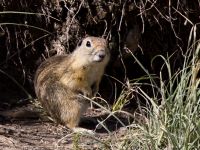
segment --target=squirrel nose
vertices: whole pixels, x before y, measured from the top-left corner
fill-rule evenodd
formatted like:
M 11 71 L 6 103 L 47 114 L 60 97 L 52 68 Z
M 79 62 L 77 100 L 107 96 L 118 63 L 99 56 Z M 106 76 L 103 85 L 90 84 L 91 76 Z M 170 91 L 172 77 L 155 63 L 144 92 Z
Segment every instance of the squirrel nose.
M 104 50 L 100 50 L 98 54 L 98 55 L 102 60 L 105 56 L 106 55 Z
M 94 54 L 93 62 L 94 61 L 99 62 L 103 61 L 106 55 L 106 54 L 105 50 L 100 50 L 98 51 Z

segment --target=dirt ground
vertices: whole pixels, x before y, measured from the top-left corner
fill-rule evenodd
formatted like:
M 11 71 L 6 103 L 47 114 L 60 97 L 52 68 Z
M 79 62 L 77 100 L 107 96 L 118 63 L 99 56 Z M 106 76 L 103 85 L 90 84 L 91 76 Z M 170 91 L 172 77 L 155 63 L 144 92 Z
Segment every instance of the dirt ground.
M 95 131 L 95 135 L 79 134 L 72 133 L 70 130 L 63 126 L 49 121 L 45 121 L 40 119 L 30 119 L 7 120 L 4 118 L 0 118 L 0 149 L 9 150 L 40 150 L 46 150 L 63 149 L 67 150 L 74 149 L 111 149 L 110 144 L 116 141 L 118 137 L 122 137 L 124 133 L 122 126 L 115 118 L 111 117 L 108 118 L 108 115 L 104 115 L 101 110 L 97 109 L 89 109 L 85 116 L 87 118 L 93 119 L 101 121 L 104 120 L 104 124 L 107 128 L 94 129 L 98 123 L 93 121 L 85 121 L 80 124 L 80 126 Z M 126 124 L 128 123 L 126 118 L 119 118 L 122 122 Z

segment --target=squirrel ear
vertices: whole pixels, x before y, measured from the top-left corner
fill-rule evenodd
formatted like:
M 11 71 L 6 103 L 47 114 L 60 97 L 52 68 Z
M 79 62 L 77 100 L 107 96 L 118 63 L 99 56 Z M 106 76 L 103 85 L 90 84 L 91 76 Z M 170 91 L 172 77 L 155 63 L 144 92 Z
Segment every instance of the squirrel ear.
M 78 46 L 81 46 L 82 42 L 82 40 L 78 42 Z

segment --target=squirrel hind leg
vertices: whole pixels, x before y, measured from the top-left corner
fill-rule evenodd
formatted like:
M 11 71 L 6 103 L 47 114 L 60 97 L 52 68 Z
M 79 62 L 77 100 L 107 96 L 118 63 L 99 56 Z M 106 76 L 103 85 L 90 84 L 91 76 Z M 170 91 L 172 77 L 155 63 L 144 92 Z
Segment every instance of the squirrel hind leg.
M 68 127 L 70 129 L 76 128 L 78 126 L 79 122 L 79 121 L 76 117 L 76 121 L 75 119 L 71 120 L 68 119 L 67 121 L 66 119 L 64 125 Z
M 80 117 L 79 120 L 75 120 L 78 118 L 72 120 L 68 120 L 65 124 L 67 127 L 73 131 L 73 133 L 78 133 L 86 135 L 93 135 L 96 133 L 93 131 L 85 128 L 79 127 L 78 126 L 79 123 Z
M 61 106 L 60 109 L 61 109 L 60 112 L 61 113 L 60 117 L 61 123 L 65 125 L 66 126 L 71 129 L 78 126 L 79 122 L 80 122 L 81 114 L 81 110 L 76 104 L 75 102 L 74 105 L 66 107 L 65 106 Z

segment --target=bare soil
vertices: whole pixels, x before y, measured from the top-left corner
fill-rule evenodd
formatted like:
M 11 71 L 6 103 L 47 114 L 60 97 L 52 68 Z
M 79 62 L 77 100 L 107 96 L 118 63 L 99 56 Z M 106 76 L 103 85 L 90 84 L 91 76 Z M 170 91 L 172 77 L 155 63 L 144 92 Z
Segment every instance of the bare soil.
M 4 118 L 0 118 L 0 149 L 19 150 L 28 150 L 32 149 L 37 150 L 46 150 L 63 149 L 67 150 L 74 149 L 110 149 L 109 144 L 115 141 L 119 137 L 123 136 L 124 132 L 121 127 L 122 125 L 115 119 L 112 116 L 105 120 L 108 116 L 108 115 L 103 114 L 101 110 L 97 109 L 89 109 L 85 116 L 85 117 L 90 119 L 85 119 L 79 126 L 95 131 L 95 135 L 92 135 L 72 133 L 69 129 L 61 125 L 56 125 L 58 124 L 52 122 L 39 119 L 30 118 L 17 120 L 7 120 Z M 104 120 L 104 124 L 107 129 L 103 128 L 103 127 L 99 129 L 95 129 L 97 122 L 91 121 L 91 119 L 97 120 L 101 121 Z M 127 119 L 119 116 L 119 119 L 123 121 L 123 123 L 128 124 Z

